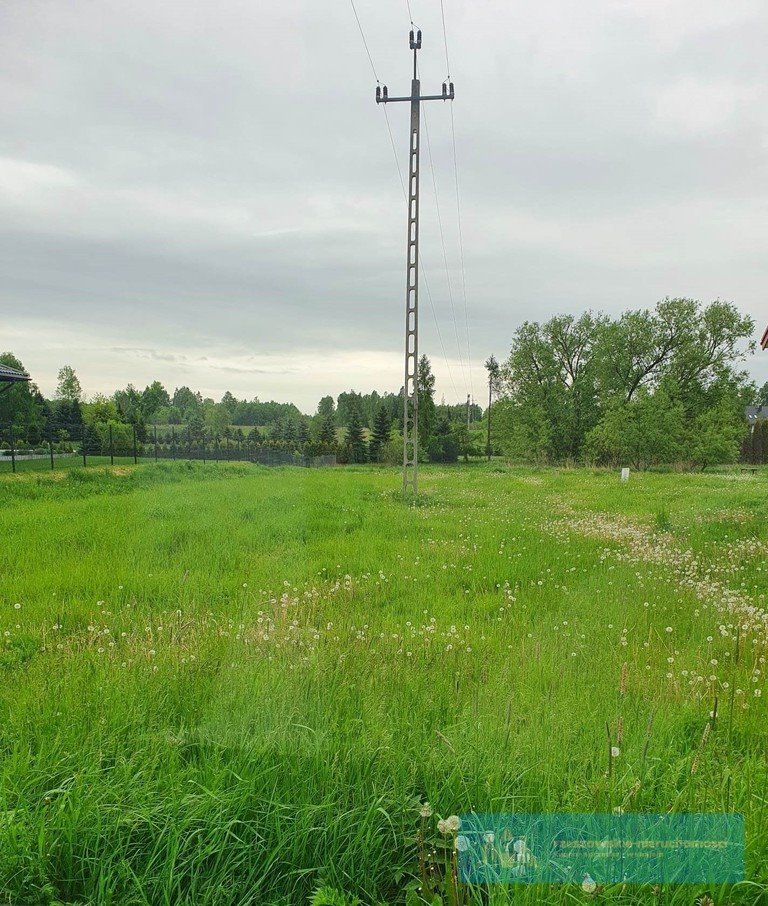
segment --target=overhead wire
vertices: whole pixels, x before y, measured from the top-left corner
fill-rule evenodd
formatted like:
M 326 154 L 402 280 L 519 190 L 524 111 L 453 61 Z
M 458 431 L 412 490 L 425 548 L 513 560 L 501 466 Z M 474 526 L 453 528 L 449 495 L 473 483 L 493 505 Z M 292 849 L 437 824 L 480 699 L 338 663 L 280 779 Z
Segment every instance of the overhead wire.
M 458 394 L 449 362 L 438 320 L 434 303 L 421 252 L 419 252 L 418 258 L 438 338 L 451 385 L 457 398 Z M 387 111 L 385 103 L 383 104 L 386 126 L 404 198 L 407 203 L 407 193 Z M 350 0 L 350 2 L 372 72 L 376 83 L 381 85 L 354 1 Z M 409 0 L 406 1 L 410 18 L 411 13 Z
M 435 206 L 443 256 L 450 313 L 453 323 L 458 357 L 463 381 L 466 386 L 467 381 L 461 349 L 458 324 L 455 313 L 453 294 L 442 219 L 440 208 L 438 191 L 426 113 L 423 109 L 426 143 L 435 199 Z
M 453 110 L 451 104 L 451 122 L 455 180 L 459 249 L 460 265 L 462 281 L 462 291 L 464 310 L 467 345 L 468 366 L 470 382 L 470 393 L 474 398 L 471 358 L 471 342 L 466 284 L 466 272 L 464 250 L 459 183 Z
M 474 398 L 471 358 L 471 347 L 466 289 L 466 276 L 464 263 L 463 240 L 458 184 L 458 175 L 453 104 L 450 105 L 452 136 L 452 146 L 456 187 L 458 232 L 465 327 L 467 343 L 467 370 L 469 374 L 469 394 Z M 457 353 L 465 386 L 467 385 L 467 377 L 465 373 L 453 300 L 453 296 L 441 215 L 426 114 L 424 109 L 425 133 L 435 195 L 435 201 L 445 267 L 451 315 L 453 320 L 456 339 Z M 451 76 L 444 6 L 444 0 L 441 0 L 440 5 L 446 67 L 446 81 L 450 81 Z M 406 0 L 409 16 L 411 12 L 410 0 Z
M 361 23 L 360 19 L 355 6 L 354 0 L 350 0 L 351 5 L 363 43 L 375 80 L 378 84 L 379 81 L 373 61 Z
M 440 0 L 440 4 L 442 27 L 444 40 L 444 44 L 446 63 L 447 78 L 450 80 L 450 65 L 448 52 L 447 37 L 445 20 L 444 1 Z
M 452 143 L 458 231 L 459 251 L 466 336 L 467 344 L 467 354 L 471 396 L 474 397 L 471 357 L 471 339 L 469 323 L 468 304 L 466 286 L 466 273 L 464 249 L 458 167 L 458 159 L 456 145 L 455 122 L 453 104 L 450 104 L 450 112 Z M 450 82 L 450 66 L 444 6 L 444 0 L 440 0 L 441 16 L 447 74 L 447 78 Z
M 459 395 L 455 382 L 437 317 L 436 308 L 427 275 L 427 270 L 420 250 L 418 256 L 420 268 L 420 275 L 423 280 L 429 303 L 448 376 L 455 395 L 458 399 Z M 407 203 L 408 198 L 404 180 L 392 133 L 391 128 L 385 105 L 384 109 L 386 122 L 393 154 L 404 199 Z

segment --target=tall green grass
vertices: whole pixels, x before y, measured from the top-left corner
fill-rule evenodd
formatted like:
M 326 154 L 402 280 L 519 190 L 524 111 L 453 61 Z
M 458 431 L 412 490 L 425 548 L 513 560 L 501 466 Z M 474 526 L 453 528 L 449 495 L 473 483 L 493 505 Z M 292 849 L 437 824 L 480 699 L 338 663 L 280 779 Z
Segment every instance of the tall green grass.
M 0 551 L 0 886 L 7 903 L 192 904 L 298 904 L 323 887 L 316 902 L 419 903 L 419 805 L 428 799 L 437 817 L 471 811 L 735 811 L 747 817 L 747 881 L 728 890 L 708 890 L 716 903 L 758 903 L 768 895 L 765 635 L 722 613 L 690 583 L 691 569 L 763 606 L 766 590 L 766 475 L 640 475 L 623 485 L 612 473 L 485 468 L 425 469 L 419 507 L 402 503 L 395 471 L 355 468 L 318 471 L 233 465 L 163 464 L 15 476 L 0 481 L 3 542 Z M 692 903 L 705 889 L 608 889 L 589 897 L 579 888 L 461 890 L 465 903 L 548 902 Z M 613 525 L 636 529 L 652 548 L 632 547 Z M 426 831 L 430 846 L 441 840 L 430 818 Z M 447 903 L 451 892 L 437 878 L 434 891 Z

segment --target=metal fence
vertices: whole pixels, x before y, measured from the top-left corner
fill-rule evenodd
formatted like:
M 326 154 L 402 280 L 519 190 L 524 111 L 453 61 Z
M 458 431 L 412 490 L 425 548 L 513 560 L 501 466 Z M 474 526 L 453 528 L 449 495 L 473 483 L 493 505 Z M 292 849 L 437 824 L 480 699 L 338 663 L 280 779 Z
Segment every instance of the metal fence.
M 274 442 L 250 436 L 223 436 L 199 430 L 195 431 L 182 426 L 137 426 L 118 423 L 101 423 L 92 425 L 49 422 L 45 424 L 0 424 L 0 471 L 14 472 L 35 468 L 51 469 L 99 464 L 119 464 L 166 460 L 198 460 L 204 462 L 237 461 L 272 466 L 326 467 L 336 465 L 336 455 L 310 443 Z

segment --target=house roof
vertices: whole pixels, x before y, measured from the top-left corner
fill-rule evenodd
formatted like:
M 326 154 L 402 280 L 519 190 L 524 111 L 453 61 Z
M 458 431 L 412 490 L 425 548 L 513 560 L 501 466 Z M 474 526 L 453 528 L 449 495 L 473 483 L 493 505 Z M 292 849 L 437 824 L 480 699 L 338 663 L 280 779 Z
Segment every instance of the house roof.
M 0 383 L 12 383 L 25 381 L 29 381 L 30 377 L 27 373 L 11 367 L 0 362 Z
M 768 349 L 768 326 L 762 335 L 761 342 L 761 346 L 763 350 Z

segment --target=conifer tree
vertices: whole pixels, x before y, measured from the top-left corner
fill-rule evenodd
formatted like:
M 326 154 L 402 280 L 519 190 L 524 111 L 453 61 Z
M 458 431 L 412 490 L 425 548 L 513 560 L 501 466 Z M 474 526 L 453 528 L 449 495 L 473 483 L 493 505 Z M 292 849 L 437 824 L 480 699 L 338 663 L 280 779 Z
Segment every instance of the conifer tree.
M 272 441 L 282 441 L 284 438 L 284 431 L 282 423 L 279 418 L 273 424 L 269 434 L 269 439 Z
M 320 424 L 319 439 L 320 442 L 329 446 L 334 446 L 336 443 L 336 432 L 335 419 L 332 412 L 323 416 Z
M 381 403 L 376 413 L 374 420 L 371 439 L 369 445 L 370 460 L 380 463 L 383 450 L 388 442 L 390 437 L 391 422 L 386 407 Z
M 291 445 L 295 445 L 297 437 L 296 425 L 292 419 L 287 419 L 285 425 L 283 432 L 283 440 Z
M 366 461 L 367 457 L 367 445 L 364 438 L 362 421 L 356 407 L 353 407 L 351 412 L 346 434 L 346 444 L 350 451 L 350 461 L 354 463 L 361 463 Z

